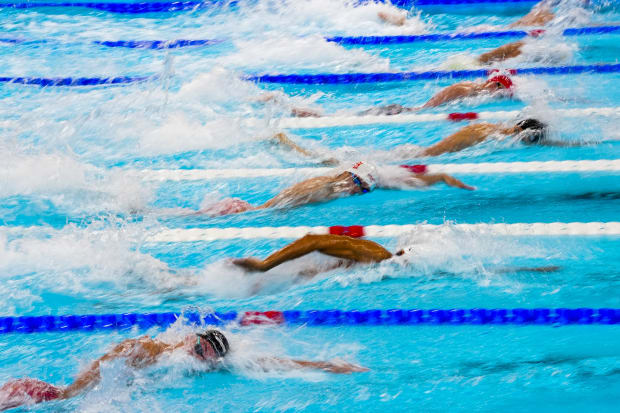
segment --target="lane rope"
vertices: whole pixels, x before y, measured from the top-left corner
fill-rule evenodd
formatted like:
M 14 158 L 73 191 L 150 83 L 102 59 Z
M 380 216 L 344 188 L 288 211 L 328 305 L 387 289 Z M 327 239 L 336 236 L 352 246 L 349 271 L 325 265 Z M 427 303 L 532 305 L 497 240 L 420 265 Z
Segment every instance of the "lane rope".
M 615 160 L 550 161 L 514 162 L 474 163 L 452 164 L 436 164 L 420 165 L 426 172 L 433 173 L 468 174 L 505 174 L 551 172 L 563 173 L 604 172 L 620 172 L 620 159 Z M 146 180 L 159 181 L 182 181 L 245 178 L 278 177 L 296 175 L 320 175 L 332 173 L 336 168 L 318 167 L 312 168 L 271 168 L 209 169 L 154 169 L 132 170 L 125 171 L 128 173 Z
M 368 45 L 391 44 L 402 44 L 422 42 L 429 42 L 499 38 L 521 38 L 529 35 L 537 37 L 546 31 L 539 29 L 528 32 L 524 31 L 502 31 L 459 33 L 440 33 L 421 35 L 381 36 L 343 36 L 325 37 L 326 41 L 344 45 Z M 226 42 L 222 39 L 176 39 L 174 40 L 119 40 L 113 41 L 109 40 L 93 41 L 92 44 L 113 48 L 162 49 L 172 49 L 188 47 L 209 46 Z M 561 35 L 568 36 L 596 35 L 615 33 L 620 33 L 620 26 L 597 26 L 595 27 L 569 28 L 563 31 Z M 0 38 L 0 42 L 17 44 L 34 41 L 14 38 Z M 46 40 L 35 40 L 40 43 Z
M 240 77 L 244 80 L 261 83 L 314 84 L 339 84 L 389 82 L 441 79 L 451 79 L 483 77 L 488 75 L 491 71 L 484 69 L 478 70 L 448 71 L 376 73 L 321 74 L 303 75 L 296 74 L 288 75 L 249 75 Z M 48 78 L 38 77 L 0 77 L 0 83 L 46 86 L 87 86 L 125 84 L 141 82 L 157 78 L 157 76 L 126 76 L 113 78 L 83 77 Z M 519 69 L 510 69 L 511 73 L 517 75 L 533 74 L 538 75 L 558 75 L 592 73 L 613 73 L 620 72 L 620 64 L 602 64 L 598 65 L 587 65 L 525 68 Z
M 170 12 L 205 9 L 226 6 L 235 6 L 243 2 L 236 0 L 203 0 L 198 1 L 156 2 L 141 2 L 137 3 L 117 2 L 0 2 L 0 9 L 5 8 L 21 9 L 42 8 L 87 8 L 114 13 L 135 14 Z M 495 4 L 502 3 L 534 3 L 539 0 L 392 0 L 391 4 L 400 7 L 447 5 L 463 5 L 487 3 Z M 355 4 L 363 4 L 368 1 L 360 0 Z M 386 2 L 383 0 L 373 0 L 377 2 Z
M 210 325 L 221 325 L 235 323 L 242 326 L 269 325 L 289 325 L 328 326 L 355 325 L 378 326 L 400 325 L 404 326 L 463 325 L 607 325 L 620 324 L 620 309 L 608 308 L 527 308 L 498 309 L 473 308 L 467 309 L 388 309 L 352 310 L 348 311 L 335 309 L 325 310 L 251 311 L 239 312 L 233 311 L 202 314 L 196 312 L 136 313 L 108 314 L 93 315 L 33 316 L 0 317 L 0 334 L 17 333 L 49 333 L 53 332 L 119 330 L 135 328 L 146 330 L 154 327 L 167 328 L 179 319 L 186 324 L 198 327 Z
M 426 224 L 392 225 L 315 226 L 249 227 L 171 229 L 162 230 L 146 237 L 146 242 L 157 243 L 168 243 L 210 241 L 236 239 L 296 239 L 308 234 L 328 234 L 345 235 L 353 237 L 396 237 L 421 231 L 429 231 L 456 230 L 506 236 L 620 236 L 620 222 L 555 222 L 553 223 L 514 223 L 510 224 L 502 223 L 490 224 L 486 223 L 470 224 L 446 224 L 438 225 Z
M 161 49 L 171 49 L 187 47 L 208 46 L 219 44 L 224 42 L 224 40 L 212 39 L 197 39 L 195 40 L 179 39 L 177 40 L 130 40 L 108 41 L 95 41 L 92 43 L 99 45 L 114 48 L 122 47 L 125 48 Z
M 395 82 L 440 79 L 454 79 L 484 77 L 489 74 L 489 70 L 485 69 L 475 70 L 445 71 L 410 72 L 365 73 L 321 74 L 282 74 L 250 75 L 242 78 L 246 80 L 261 83 L 304 84 L 339 84 L 362 83 Z M 620 64 L 597 64 L 595 65 L 586 65 L 543 67 L 522 68 L 509 70 L 516 75 L 559 75 L 593 73 L 615 73 L 620 72 Z
M 516 118 L 523 115 L 523 111 L 484 111 L 480 112 L 418 114 L 404 113 L 393 115 L 360 115 L 338 116 L 308 117 L 303 118 L 295 117 L 274 119 L 274 125 L 284 128 L 297 129 L 306 129 L 377 124 L 393 124 L 427 122 L 444 121 L 479 120 L 503 120 Z M 558 109 L 553 111 L 554 115 L 558 116 L 571 117 L 597 115 L 604 116 L 620 116 L 620 107 L 602 107 L 600 108 L 588 108 Z M 258 123 L 265 121 L 261 119 L 252 119 L 248 121 Z
M 143 82 L 157 77 L 152 76 L 144 76 L 136 77 L 124 76 L 122 77 L 109 77 L 105 78 L 93 77 L 77 77 L 55 78 L 27 77 L 0 77 L 0 83 L 27 85 L 31 85 L 44 87 L 55 86 L 59 87 L 62 86 L 72 87 L 77 86 L 82 86 L 117 85 Z
M 337 43 L 343 45 L 371 45 L 394 44 L 401 44 L 423 42 L 431 42 L 461 40 L 487 39 L 494 38 L 520 38 L 528 36 L 538 37 L 547 31 L 538 29 L 531 31 L 522 31 L 518 30 L 458 33 L 437 33 L 421 35 L 374 36 L 341 36 L 327 37 L 326 41 Z M 620 32 L 620 26 L 597 26 L 593 27 L 569 28 L 562 31 L 562 36 L 576 36 L 600 34 L 608 34 Z

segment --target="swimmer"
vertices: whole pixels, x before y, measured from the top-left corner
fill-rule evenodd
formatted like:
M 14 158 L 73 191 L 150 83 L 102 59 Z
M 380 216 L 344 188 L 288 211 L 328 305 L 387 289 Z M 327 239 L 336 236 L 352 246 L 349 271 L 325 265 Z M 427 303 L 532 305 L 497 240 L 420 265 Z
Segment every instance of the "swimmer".
M 338 268 L 346 268 L 358 264 L 373 264 L 382 262 L 397 256 L 403 256 L 406 252 L 403 248 L 393 254 L 376 242 L 342 235 L 335 235 L 331 234 L 319 235 L 308 234 L 270 255 L 263 260 L 253 257 L 236 259 L 231 262 L 249 272 L 265 272 L 284 263 L 301 257 L 314 252 L 341 259 L 336 264 L 322 271 L 326 271 Z M 556 266 L 547 266 L 543 267 L 523 267 L 501 270 L 505 272 L 529 271 L 534 272 L 551 272 L 556 271 L 560 268 Z M 306 271 L 303 275 L 315 275 L 318 271 L 310 273 Z
M 497 71 L 493 71 L 487 80 L 475 82 L 465 81 L 446 87 L 437 93 L 423 105 L 418 107 L 409 107 L 398 104 L 392 104 L 371 108 L 358 113 L 359 116 L 370 115 L 374 116 L 381 115 L 394 115 L 409 112 L 413 112 L 424 109 L 437 107 L 460 99 L 485 95 L 493 97 L 512 97 L 514 92 L 514 84 L 510 76 Z M 294 117 L 320 117 L 324 115 L 320 110 L 309 108 L 291 107 L 290 115 Z M 264 103 L 271 100 L 267 98 L 263 98 Z
M 383 166 L 379 167 L 369 162 L 360 161 L 353 164 L 346 170 L 332 174 L 308 179 L 298 183 L 284 190 L 274 197 L 261 205 L 255 206 L 236 198 L 225 200 L 213 206 L 197 212 L 197 214 L 224 215 L 262 209 L 284 207 L 294 207 L 312 203 L 324 202 L 347 196 L 364 194 L 372 191 L 376 188 L 393 189 L 405 189 L 427 187 L 441 182 L 453 187 L 470 190 L 476 189 L 449 175 L 441 173 L 433 174 L 422 172 L 416 172 L 406 167 L 392 166 Z
M 437 93 L 428 101 L 423 105 L 419 107 L 407 107 L 396 104 L 392 104 L 373 108 L 360 112 L 359 115 L 394 115 L 406 112 L 413 112 L 421 109 L 432 108 L 464 98 L 480 96 L 484 94 L 495 97 L 511 97 L 513 94 L 514 84 L 510 76 L 496 72 L 493 72 L 486 81 L 478 82 L 465 81 L 454 84 L 443 89 Z
M 509 28 L 529 26 L 543 26 L 549 22 L 555 17 L 550 8 L 548 0 L 543 0 L 532 7 L 532 9 L 523 17 L 507 26 Z M 407 12 L 404 10 L 382 10 L 377 13 L 378 17 L 384 22 L 396 26 L 402 26 L 406 24 Z
M 547 1 L 543 0 L 534 6 L 527 15 L 507 26 L 509 28 L 533 26 L 543 26 L 550 22 L 555 17 L 550 8 Z M 524 41 L 519 41 L 506 44 L 488 52 L 484 53 L 477 58 L 476 62 L 481 65 L 487 65 L 520 56 L 524 45 Z M 407 14 L 397 13 L 379 12 L 379 17 L 384 21 L 394 25 L 401 26 L 405 24 Z
M 401 160 L 432 156 L 437 156 L 447 153 L 457 152 L 491 139 L 501 140 L 513 137 L 516 140 L 526 145 L 537 145 L 571 147 L 583 145 L 579 143 L 573 143 L 548 140 L 547 125 L 535 119 L 529 118 L 508 126 L 502 123 L 488 123 L 484 122 L 468 125 L 437 143 L 428 147 L 422 147 L 410 144 L 398 145 L 389 152 L 390 159 Z M 317 158 L 319 154 L 301 147 L 285 135 L 281 133 L 274 137 L 276 142 L 305 156 Z M 331 158 L 322 161 L 323 164 L 335 164 L 338 160 Z
M 71 398 L 91 388 L 101 380 L 100 369 L 101 363 L 115 359 L 124 358 L 127 365 L 134 368 L 142 368 L 155 364 L 161 356 L 177 352 L 185 352 L 201 362 L 205 363 L 214 370 L 223 368 L 222 363 L 230 349 L 228 340 L 222 332 L 213 328 L 200 333 L 188 335 L 182 340 L 174 344 L 170 344 L 145 336 L 135 339 L 127 339 L 117 345 L 109 352 L 92 363 L 86 370 L 79 374 L 71 385 L 64 387 L 58 387 L 36 379 L 26 378 L 8 382 L 0 388 L 0 411 L 22 405 L 54 400 L 61 400 Z M 369 371 L 363 367 L 343 362 L 308 361 L 276 358 L 261 358 L 256 361 L 265 368 L 274 367 L 289 369 L 314 369 L 328 372 L 345 374 Z

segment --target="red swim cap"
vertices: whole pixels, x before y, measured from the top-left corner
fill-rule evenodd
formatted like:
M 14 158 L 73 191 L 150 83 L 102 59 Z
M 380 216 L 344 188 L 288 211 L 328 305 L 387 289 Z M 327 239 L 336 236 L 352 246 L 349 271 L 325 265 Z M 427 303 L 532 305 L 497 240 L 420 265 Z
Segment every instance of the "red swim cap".
M 514 85 L 513 84 L 512 80 L 507 76 L 503 75 L 498 75 L 490 78 L 489 81 L 501 83 L 506 89 L 512 89 Z

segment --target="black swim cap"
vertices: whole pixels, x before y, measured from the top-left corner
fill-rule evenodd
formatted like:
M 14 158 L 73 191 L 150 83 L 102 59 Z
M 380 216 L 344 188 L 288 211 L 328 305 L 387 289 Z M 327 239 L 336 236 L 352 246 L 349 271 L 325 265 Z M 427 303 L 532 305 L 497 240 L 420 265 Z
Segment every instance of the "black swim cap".
M 199 337 L 209 342 L 214 350 L 218 357 L 224 357 L 228 353 L 229 349 L 229 344 L 226 338 L 223 333 L 218 330 L 213 329 L 209 329 L 204 332 L 196 335 Z
M 525 143 L 536 143 L 545 138 L 547 125 L 533 118 L 529 118 L 519 122 L 516 126 L 522 129 L 523 132 L 526 132 L 521 140 Z

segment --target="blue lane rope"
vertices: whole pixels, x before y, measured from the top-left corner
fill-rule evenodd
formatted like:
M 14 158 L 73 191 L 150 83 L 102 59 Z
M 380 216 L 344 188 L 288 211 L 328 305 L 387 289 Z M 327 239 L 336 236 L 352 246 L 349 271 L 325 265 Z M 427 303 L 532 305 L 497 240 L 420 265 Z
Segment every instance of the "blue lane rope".
M 242 79 L 259 83 L 317 84 L 338 84 L 388 82 L 420 80 L 470 78 L 483 77 L 489 73 L 485 68 L 477 70 L 449 71 L 414 72 L 380 73 L 325 74 L 303 75 L 296 74 L 290 75 L 273 75 L 247 76 Z M 46 87 L 51 86 L 88 86 L 128 84 L 142 82 L 156 78 L 152 76 L 141 76 L 137 77 L 126 76 L 109 78 L 87 77 L 48 78 L 32 77 L 0 77 L 0 83 L 31 85 Z M 588 73 L 615 73 L 620 72 L 620 64 L 607 64 L 603 65 L 592 65 L 526 68 L 510 70 L 514 74 L 558 75 Z
M 529 35 L 529 33 L 524 31 L 498 31 L 494 32 L 464 33 L 429 34 L 425 35 L 397 36 L 357 36 L 351 37 L 343 36 L 329 37 L 325 38 L 326 41 L 344 45 L 368 45 L 391 44 L 399 44 L 421 42 L 427 42 L 497 38 L 512 38 L 516 37 L 521 38 Z M 94 41 L 93 43 L 109 47 L 140 48 L 156 49 L 175 48 L 212 45 L 221 43 L 225 40 L 212 39 L 182 40 L 165 41 L 161 40 L 145 41 Z M 563 36 L 576 36 L 598 34 L 620 33 L 620 26 L 601 26 L 599 27 L 571 28 L 564 30 Z
M 71 87 L 76 86 L 118 85 L 141 82 L 154 78 L 149 76 L 135 77 L 123 76 L 125 77 L 112 77 L 108 78 L 88 77 L 47 78 L 35 77 L 0 77 L 0 83 L 18 84 L 27 85 L 34 85 L 43 87 L 54 86 L 67 86 Z
M 411 81 L 416 80 L 451 79 L 485 77 L 488 73 L 488 69 L 479 69 L 477 70 L 446 71 L 412 72 L 378 73 L 319 74 L 309 74 L 305 75 L 299 74 L 257 75 L 244 77 L 245 80 L 261 83 L 304 84 L 341 84 L 387 82 Z M 559 75 L 589 73 L 611 73 L 620 72 L 620 64 L 602 64 L 600 65 L 589 65 L 542 67 L 524 68 L 511 70 L 513 74 Z
M 376 309 L 361 311 L 326 310 L 250 312 L 238 313 L 233 311 L 222 313 L 218 312 L 206 315 L 193 312 L 183 314 L 185 323 L 197 325 L 219 325 L 238 321 L 243 325 L 270 324 L 287 324 L 291 325 L 304 324 L 315 326 L 361 325 L 563 325 L 583 325 L 596 324 L 603 325 L 620 324 L 620 309 L 606 308 L 533 308 L 496 309 L 474 308 L 472 309 L 418 309 L 406 310 L 398 309 L 380 310 Z M 86 315 L 0 317 L 0 334 L 108 330 L 115 330 L 133 328 L 148 329 L 152 327 L 166 328 L 178 320 L 182 313 L 176 312 L 164 313 L 137 313 Z
M 259 83 L 317 84 L 338 84 L 388 82 L 420 80 L 469 78 L 484 77 L 489 73 L 485 68 L 478 70 L 415 72 L 379 73 L 327 74 L 303 75 L 296 74 L 290 75 L 273 75 L 247 76 L 242 79 Z M 109 78 L 87 77 L 48 78 L 32 77 L 0 77 L 0 83 L 31 85 L 46 87 L 51 86 L 88 86 L 128 84 L 142 82 L 156 78 L 152 76 L 141 76 L 137 77 L 126 76 Z M 613 73 L 620 72 L 620 64 L 607 64 L 605 65 L 592 65 L 570 66 L 525 68 L 510 70 L 514 74 L 558 75 L 588 73 Z
M 458 33 L 441 33 L 421 35 L 381 36 L 345 36 L 325 37 L 326 41 L 344 45 L 367 45 L 400 44 L 422 42 L 429 42 L 497 38 L 521 38 L 531 34 L 525 31 L 494 31 L 492 32 Z M 222 39 L 179 39 L 175 40 L 130 40 L 108 41 L 93 41 L 94 44 L 114 48 L 118 47 L 129 48 L 164 49 L 213 45 L 226 42 Z M 620 26 L 600 26 L 596 27 L 570 28 L 563 31 L 563 36 L 576 36 L 600 34 L 620 33 Z M 17 44 L 27 41 L 23 39 L 0 38 L 0 42 Z M 39 40 L 36 42 L 45 42 L 45 40 Z
M 35 8 L 64 8 L 69 7 L 88 8 L 97 10 L 118 13 L 135 14 L 182 11 L 216 7 L 224 5 L 230 6 L 239 4 L 239 0 L 206 0 L 202 1 L 153 2 L 130 3 L 116 2 L 0 2 L 0 8 L 28 9 Z M 391 3 L 396 6 L 401 7 L 445 5 L 462 5 L 486 3 L 496 4 L 511 3 L 534 3 L 539 0 L 392 0 Z M 356 2 L 359 4 L 368 3 L 364 0 Z M 377 2 L 385 2 L 382 0 L 377 0 Z
M 168 49 L 197 46 L 206 46 L 218 44 L 223 42 L 223 40 L 212 39 L 194 40 L 188 40 L 178 39 L 180 40 L 165 41 L 161 40 L 143 41 L 94 41 L 93 43 L 104 46 L 109 47 L 137 48 L 154 49 Z
M 216 6 L 222 4 L 232 4 L 237 2 L 235 1 L 225 2 L 221 0 L 208 0 L 206 1 L 191 1 L 169 2 L 128 3 L 87 2 L 30 2 L 0 3 L 0 8 L 28 9 L 35 8 L 65 8 L 70 7 L 87 8 L 116 13 L 137 14 L 147 13 L 166 12 L 182 11 Z
M 421 42 L 429 42 L 459 40 L 485 39 L 494 38 L 519 38 L 528 36 L 531 33 L 524 31 L 494 31 L 492 32 L 456 33 L 417 35 L 389 36 L 338 36 L 325 38 L 327 41 L 337 43 L 343 45 L 368 45 L 391 44 L 397 44 Z M 599 34 L 606 34 L 620 32 L 620 26 L 601 26 L 597 27 L 570 28 L 561 32 L 565 36 L 575 36 Z

